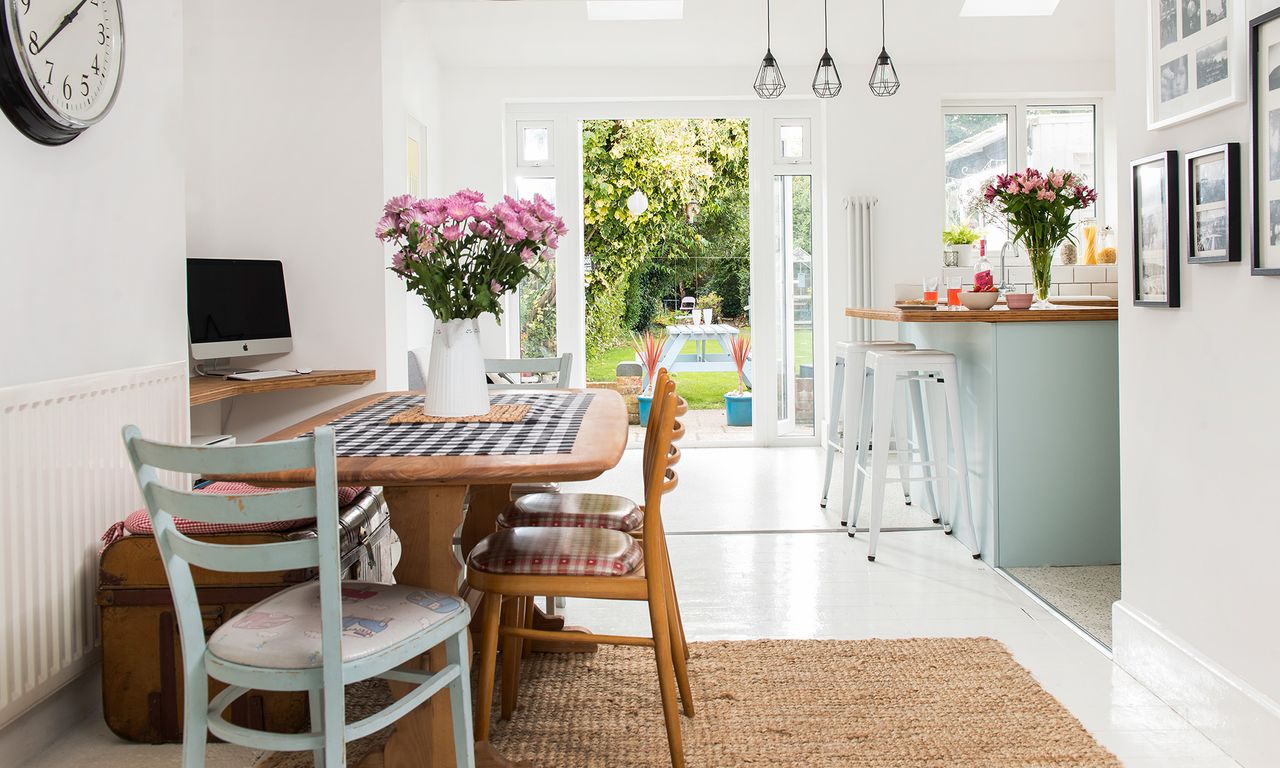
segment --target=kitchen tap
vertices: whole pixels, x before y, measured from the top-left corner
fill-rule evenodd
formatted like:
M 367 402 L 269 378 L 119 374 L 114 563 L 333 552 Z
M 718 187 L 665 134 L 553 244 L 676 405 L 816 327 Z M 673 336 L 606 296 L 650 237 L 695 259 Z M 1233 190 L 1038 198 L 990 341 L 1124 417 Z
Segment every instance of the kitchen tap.
M 1001 279 L 998 288 L 998 292 L 1002 296 L 1012 292 L 1013 286 L 1008 280 L 1008 268 L 1007 263 L 1010 258 L 1016 259 L 1018 251 L 1016 243 L 1011 239 L 1007 239 L 1000 249 L 999 259 L 1000 263 L 1000 275 Z

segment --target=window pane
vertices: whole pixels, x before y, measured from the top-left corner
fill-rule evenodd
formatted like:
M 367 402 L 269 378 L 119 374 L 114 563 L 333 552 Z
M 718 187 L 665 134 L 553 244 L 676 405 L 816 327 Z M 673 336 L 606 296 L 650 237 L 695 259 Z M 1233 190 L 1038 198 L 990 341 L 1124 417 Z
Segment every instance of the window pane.
M 964 225 L 979 228 L 979 223 L 970 210 L 984 183 L 994 176 L 1010 172 L 1008 116 L 1004 114 L 954 113 L 944 115 L 944 141 L 946 216 L 945 226 Z M 990 227 L 985 231 L 989 247 L 999 247 L 1005 241 L 1005 233 L 996 227 Z
M 782 125 L 779 130 L 779 134 L 782 147 L 782 157 L 788 159 L 799 159 L 804 157 L 804 131 L 801 125 Z
M 545 127 L 530 127 L 522 129 L 523 153 L 523 160 L 527 163 L 543 163 L 549 159 L 549 129 Z
M 555 286 L 556 261 L 542 263 L 535 272 L 522 283 L 518 291 L 521 357 L 528 358 L 552 357 L 557 355 L 556 293 Z M 529 199 L 538 194 L 555 204 L 556 178 L 518 177 L 516 181 L 516 196 L 522 199 Z
M 1028 166 L 1042 170 L 1052 168 L 1071 171 L 1083 175 L 1091 185 L 1096 186 L 1096 161 L 1095 108 L 1091 106 L 1076 106 L 1072 107 L 1032 107 L 1027 109 L 1027 134 Z M 1092 212 L 1081 212 L 1082 216 L 1093 216 Z
M 780 424 L 779 434 L 814 435 L 813 296 L 813 225 L 812 179 L 809 175 L 798 176 L 776 176 L 774 180 L 776 248 L 776 259 L 782 274 L 775 293 L 778 308 L 777 325 L 779 349 L 777 417 Z

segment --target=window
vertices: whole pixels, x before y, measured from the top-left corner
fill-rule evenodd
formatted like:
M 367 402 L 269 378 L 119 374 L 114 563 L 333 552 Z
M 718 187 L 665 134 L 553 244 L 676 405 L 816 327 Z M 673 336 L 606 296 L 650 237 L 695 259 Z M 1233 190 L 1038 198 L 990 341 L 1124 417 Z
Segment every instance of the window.
M 542 167 L 554 165 L 552 121 L 516 121 L 517 139 L 517 167 Z
M 541 263 L 535 271 L 521 283 L 518 290 L 519 332 L 520 358 L 539 358 L 557 356 L 556 265 L 555 260 Z M 517 177 L 516 182 L 516 197 L 531 200 L 536 193 L 554 204 L 556 200 L 556 179 L 552 177 Z
M 775 162 L 782 164 L 796 164 L 809 163 L 811 158 L 810 143 L 810 120 L 805 118 L 796 119 L 779 119 L 774 121 L 774 128 L 775 132 L 774 145 Z
M 971 207 L 985 185 L 993 176 L 1029 167 L 1046 170 L 1050 167 L 1072 171 L 1081 175 L 1102 194 L 1098 177 L 1097 106 L 1092 104 L 1057 105 L 1014 103 L 1001 105 L 947 106 L 943 112 L 944 154 L 944 226 L 965 225 L 983 230 L 988 242 L 988 250 L 1002 246 L 1008 236 L 999 225 L 979 222 Z M 1077 215 L 1083 219 L 1096 216 L 1096 206 Z

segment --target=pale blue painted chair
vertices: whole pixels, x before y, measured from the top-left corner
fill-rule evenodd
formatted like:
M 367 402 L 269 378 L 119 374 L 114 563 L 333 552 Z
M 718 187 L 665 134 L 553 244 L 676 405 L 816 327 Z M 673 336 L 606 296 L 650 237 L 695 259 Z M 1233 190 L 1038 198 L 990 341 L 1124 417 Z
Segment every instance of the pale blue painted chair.
M 145 440 L 136 426 L 123 429 L 124 440 L 148 509 L 170 585 L 180 629 L 185 675 L 183 768 L 202 768 L 208 732 L 226 741 L 254 748 L 278 751 L 313 750 L 315 765 L 334 768 L 346 765 L 346 743 L 381 730 L 446 688 L 450 696 L 457 767 L 475 766 L 466 633 L 471 613 L 465 603 L 453 596 L 414 587 L 340 580 L 334 433 L 330 427 L 316 428 L 314 437 L 233 447 L 199 448 L 161 444 Z M 239 613 L 206 639 L 190 565 L 223 572 L 260 572 L 318 567 L 319 580 L 293 586 Z M 240 696 L 250 690 L 309 691 L 312 734 L 282 734 L 250 729 L 227 722 L 222 713 Z M 159 470 L 210 476 L 313 469 L 315 486 L 238 496 L 193 493 L 168 487 L 158 480 Z M 194 540 L 176 530 L 174 517 L 211 523 L 250 523 L 316 518 L 317 538 L 257 545 L 222 545 Z M 410 693 L 379 712 L 352 724 L 345 724 L 344 685 L 375 677 L 416 685 Z M 440 644 L 445 644 L 447 665 L 433 674 L 406 664 Z M 208 677 L 229 685 L 210 702 L 208 698 Z

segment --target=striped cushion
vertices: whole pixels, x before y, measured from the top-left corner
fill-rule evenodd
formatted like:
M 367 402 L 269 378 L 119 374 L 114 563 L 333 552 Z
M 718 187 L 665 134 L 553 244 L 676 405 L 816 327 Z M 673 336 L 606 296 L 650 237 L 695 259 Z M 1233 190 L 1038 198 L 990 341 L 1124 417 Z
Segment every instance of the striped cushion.
M 508 575 L 597 576 L 603 577 L 628 575 L 636 571 L 643 561 L 643 550 L 634 538 L 618 531 L 586 528 L 513 528 L 498 531 L 484 539 L 472 551 L 468 559 L 469 568 L 488 573 Z
M 621 496 L 602 494 L 537 494 L 520 497 L 498 517 L 498 525 L 503 528 L 530 527 L 602 528 L 629 533 L 638 529 L 643 523 L 643 510 L 631 500 Z

